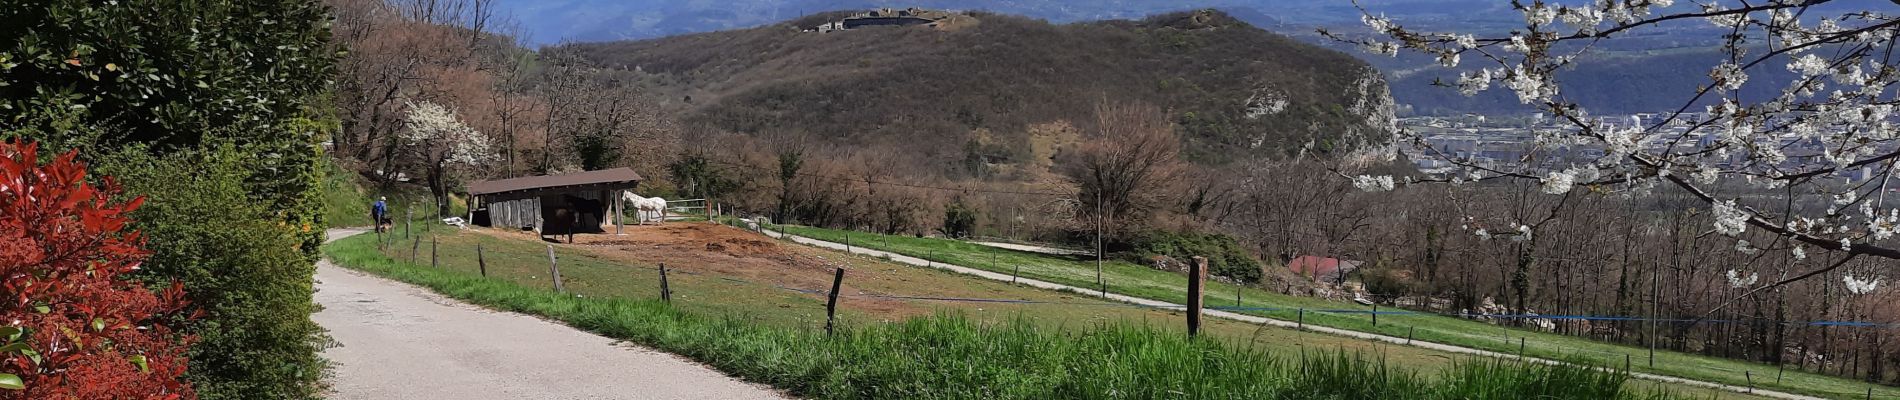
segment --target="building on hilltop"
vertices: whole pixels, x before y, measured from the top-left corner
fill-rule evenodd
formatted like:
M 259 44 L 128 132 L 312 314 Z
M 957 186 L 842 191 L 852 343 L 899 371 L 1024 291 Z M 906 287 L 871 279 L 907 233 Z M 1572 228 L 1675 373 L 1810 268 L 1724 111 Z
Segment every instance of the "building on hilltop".
M 928 25 L 933 26 L 955 15 L 948 12 L 924 10 L 916 7 L 902 10 L 882 9 L 865 12 L 833 22 L 824 24 L 807 32 L 815 32 L 824 33 L 878 26 L 907 26 Z

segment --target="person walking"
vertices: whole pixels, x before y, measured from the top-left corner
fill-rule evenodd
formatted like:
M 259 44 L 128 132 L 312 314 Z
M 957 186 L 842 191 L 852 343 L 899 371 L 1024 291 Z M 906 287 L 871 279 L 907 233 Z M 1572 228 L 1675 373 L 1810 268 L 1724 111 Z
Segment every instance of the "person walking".
M 376 232 L 384 232 L 385 225 L 388 223 L 387 218 L 388 212 L 386 202 L 386 197 L 379 197 L 371 206 L 371 215 Z

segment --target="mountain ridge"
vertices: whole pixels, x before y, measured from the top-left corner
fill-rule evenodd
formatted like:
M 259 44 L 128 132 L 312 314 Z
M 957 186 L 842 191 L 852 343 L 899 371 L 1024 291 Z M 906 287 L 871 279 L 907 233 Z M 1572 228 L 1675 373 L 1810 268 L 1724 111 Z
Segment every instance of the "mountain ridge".
M 1086 129 L 1097 104 L 1104 100 L 1149 103 L 1166 110 L 1182 135 L 1188 159 L 1214 165 L 1257 156 L 1280 157 L 1304 151 L 1344 150 L 1386 136 L 1393 127 L 1393 107 L 1382 76 L 1368 65 L 1342 53 L 1313 46 L 1254 27 L 1216 10 L 1158 15 L 1141 20 L 1056 24 L 1015 16 L 974 12 L 965 26 L 876 28 L 827 33 L 804 31 L 849 13 L 822 13 L 763 27 L 637 41 L 568 45 L 557 48 L 603 67 L 622 70 L 650 83 L 689 126 L 754 135 L 800 132 L 855 146 L 886 147 L 920 154 L 941 166 L 988 163 L 1019 164 L 1033 162 L 1031 132 L 1062 125 Z

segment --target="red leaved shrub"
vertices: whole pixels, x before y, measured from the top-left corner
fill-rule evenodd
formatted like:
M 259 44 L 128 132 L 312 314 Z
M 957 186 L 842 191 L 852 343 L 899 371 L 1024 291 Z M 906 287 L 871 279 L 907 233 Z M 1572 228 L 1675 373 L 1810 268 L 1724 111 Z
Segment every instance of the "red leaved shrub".
M 148 254 L 138 233 L 123 231 L 129 220 L 125 214 L 139 206 L 141 198 L 125 202 L 113 200 L 120 190 L 109 178 L 97 186 L 85 183 L 85 164 L 75 161 L 75 153 L 67 153 L 44 165 L 37 164 L 37 144 L 0 143 L 0 330 L 21 329 L 17 345 L 0 349 L 0 373 L 18 375 L 24 388 L 0 389 L 0 399 L 196 399 L 191 387 L 180 379 L 186 368 L 185 352 L 190 341 L 166 325 L 182 319 L 185 302 L 178 284 L 158 294 L 120 276 L 136 270 Z M 0 346 L 9 338 L 0 335 Z

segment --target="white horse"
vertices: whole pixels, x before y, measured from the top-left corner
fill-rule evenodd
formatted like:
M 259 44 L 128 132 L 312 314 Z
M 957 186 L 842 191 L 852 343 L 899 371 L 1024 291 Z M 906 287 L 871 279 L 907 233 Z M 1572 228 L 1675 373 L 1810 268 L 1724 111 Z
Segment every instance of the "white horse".
M 658 223 L 663 223 L 667 203 L 665 199 L 659 197 L 649 198 L 645 198 L 630 192 L 623 193 L 623 201 L 627 204 L 632 206 L 635 211 L 640 225 L 644 225 L 647 220 L 651 218 Z M 652 218 L 656 213 L 660 216 L 657 218 Z

